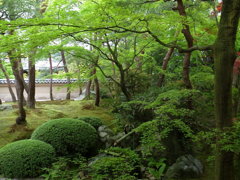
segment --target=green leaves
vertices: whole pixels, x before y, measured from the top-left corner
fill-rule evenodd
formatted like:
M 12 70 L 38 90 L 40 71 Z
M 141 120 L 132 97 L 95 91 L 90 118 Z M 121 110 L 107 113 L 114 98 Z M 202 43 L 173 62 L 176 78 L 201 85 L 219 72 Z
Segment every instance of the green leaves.
M 165 171 L 167 166 L 165 162 L 163 162 L 167 160 L 164 158 L 162 158 L 158 161 L 156 161 L 152 159 L 150 161 L 148 164 L 149 167 L 148 170 L 150 173 L 151 174 L 157 179 L 162 179 L 160 178 L 164 176 L 164 171 Z

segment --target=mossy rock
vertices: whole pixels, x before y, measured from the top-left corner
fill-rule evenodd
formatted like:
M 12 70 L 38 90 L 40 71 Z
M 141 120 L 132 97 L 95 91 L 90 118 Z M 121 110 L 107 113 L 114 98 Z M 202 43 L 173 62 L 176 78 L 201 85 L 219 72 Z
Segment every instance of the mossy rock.
M 43 168 L 45 168 L 49 167 L 54 160 L 55 158 L 55 152 L 54 148 L 50 145 L 44 142 L 36 140 L 20 140 L 22 141 L 17 141 L 9 144 L 5 146 L 0 149 L 0 174 L 3 174 L 4 177 L 11 178 L 30 178 L 37 177 L 43 173 Z
M 76 153 L 79 153 L 83 155 L 86 155 L 88 151 L 92 150 L 91 149 L 96 147 L 98 137 L 97 132 L 93 126 L 80 120 L 67 118 L 60 118 L 62 119 L 57 119 L 51 120 L 43 124 L 36 129 L 33 133 L 30 139 L 34 139 L 43 141 L 50 144 L 55 148 L 57 155 L 61 156 L 68 155 L 72 155 Z
M 99 118 L 95 117 L 85 116 L 86 117 L 82 117 L 76 118 L 90 124 L 91 125 L 97 130 L 98 128 L 99 127 L 103 125 L 102 120 Z

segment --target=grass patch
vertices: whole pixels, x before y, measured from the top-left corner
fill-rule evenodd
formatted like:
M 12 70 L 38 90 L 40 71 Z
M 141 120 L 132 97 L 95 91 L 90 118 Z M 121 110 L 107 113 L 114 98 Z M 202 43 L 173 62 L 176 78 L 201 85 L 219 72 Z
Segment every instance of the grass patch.
M 17 109 L 10 110 L 6 111 L 1 111 L 0 114 L 0 147 L 1 147 L 11 142 L 18 140 L 25 139 L 30 137 L 33 130 L 45 122 L 52 119 L 65 118 L 73 118 L 87 116 L 92 116 L 97 117 L 103 119 L 103 124 L 110 125 L 113 121 L 113 116 L 108 108 L 96 107 L 93 104 L 94 102 L 90 100 L 86 101 L 64 101 L 58 101 L 36 102 L 36 109 L 26 109 L 27 119 L 27 123 L 28 123 L 27 127 L 15 126 L 15 120 L 18 113 Z M 90 107 L 92 108 L 86 108 L 85 109 L 86 105 Z

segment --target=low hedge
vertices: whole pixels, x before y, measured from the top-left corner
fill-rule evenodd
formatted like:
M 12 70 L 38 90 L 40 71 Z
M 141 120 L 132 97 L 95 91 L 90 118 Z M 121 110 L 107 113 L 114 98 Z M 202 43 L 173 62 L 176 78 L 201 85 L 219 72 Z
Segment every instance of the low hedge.
M 55 158 L 55 152 L 54 148 L 50 145 L 44 142 L 36 140 L 21 140 L 9 144 L 5 146 L 0 149 L 0 175 L 1 173 L 4 177 L 11 178 L 30 178 L 37 177 L 43 173 L 42 168 L 46 168 L 49 167 L 54 160 Z
M 84 155 L 92 148 L 96 147 L 97 138 L 98 138 L 97 132 L 94 127 L 93 127 L 89 124 L 79 120 L 75 119 L 65 118 L 60 118 L 62 119 L 57 119 L 51 120 L 43 124 L 36 129 L 33 133 L 31 137 L 31 139 L 35 139 L 43 141 L 50 144 L 55 148 L 57 155 L 71 155 L 77 153 Z
M 102 120 L 99 118 L 95 117 L 91 117 L 85 116 L 87 117 L 82 117 L 76 118 L 90 124 L 91 125 L 97 130 L 98 128 L 99 127 L 103 125 Z

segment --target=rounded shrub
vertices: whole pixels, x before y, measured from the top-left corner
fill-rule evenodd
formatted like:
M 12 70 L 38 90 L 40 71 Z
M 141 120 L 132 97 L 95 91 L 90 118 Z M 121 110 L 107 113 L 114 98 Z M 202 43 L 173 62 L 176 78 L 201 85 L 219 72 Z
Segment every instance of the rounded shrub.
M 99 129 L 97 128 L 103 125 L 103 124 L 101 119 L 96 117 L 91 117 L 85 116 L 87 117 L 79 117 L 78 119 L 90 124 L 91 125 L 96 129 Z
M 65 118 L 60 118 L 62 119 L 57 119 L 51 120 L 43 124 L 36 129 L 33 133 L 31 137 L 31 139 L 35 139 L 43 141 L 50 144 L 55 148 L 57 155 L 69 155 L 73 154 L 78 153 L 85 155 L 89 150 L 95 147 L 96 147 L 97 138 L 98 138 L 97 132 L 94 127 L 93 127 L 89 124 L 79 120 L 75 119 Z
M 50 145 L 44 142 L 36 140 L 21 140 L 9 144 L 5 146 L 0 149 L 0 175 L 1 173 L 4 177 L 11 178 L 30 178 L 37 177 L 43 173 L 42 169 L 47 167 L 51 165 L 55 158 L 55 152 L 54 148 Z

